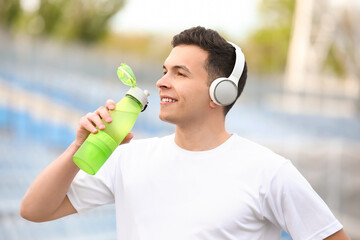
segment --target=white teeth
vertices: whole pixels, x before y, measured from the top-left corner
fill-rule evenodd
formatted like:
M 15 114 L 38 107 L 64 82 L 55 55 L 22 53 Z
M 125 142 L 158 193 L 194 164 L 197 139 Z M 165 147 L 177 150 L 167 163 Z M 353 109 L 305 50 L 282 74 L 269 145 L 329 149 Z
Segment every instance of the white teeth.
M 164 102 L 176 102 L 176 100 L 168 98 L 162 98 L 161 101 Z

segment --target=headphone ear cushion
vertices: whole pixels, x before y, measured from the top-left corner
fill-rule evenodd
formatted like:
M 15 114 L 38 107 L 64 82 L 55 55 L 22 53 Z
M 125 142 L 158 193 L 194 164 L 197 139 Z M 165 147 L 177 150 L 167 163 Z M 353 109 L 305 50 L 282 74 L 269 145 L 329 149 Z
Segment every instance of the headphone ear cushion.
M 232 104 L 236 99 L 238 90 L 236 85 L 235 85 L 233 81 L 227 78 L 218 78 L 213 81 L 210 86 L 209 91 L 212 101 L 219 105 L 224 106 L 226 106 Z

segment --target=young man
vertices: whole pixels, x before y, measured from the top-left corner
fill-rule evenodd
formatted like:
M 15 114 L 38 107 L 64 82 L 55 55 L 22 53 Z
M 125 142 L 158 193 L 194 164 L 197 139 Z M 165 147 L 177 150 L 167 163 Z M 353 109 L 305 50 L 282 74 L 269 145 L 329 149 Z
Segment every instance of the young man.
M 143 239 L 147 240 L 192 239 L 222 240 L 229 239 L 280 239 L 281 228 L 285 230 L 295 239 L 349 239 L 336 219 L 325 204 L 302 176 L 289 161 L 265 148 L 233 134 L 228 133 L 225 128 L 225 116 L 241 93 L 247 77 L 247 69 L 244 57 L 239 47 L 224 40 L 217 32 L 200 27 L 184 30 L 173 38 L 173 49 L 163 65 L 164 75 L 157 83 L 161 102 L 159 119 L 176 125 L 175 133 L 169 136 L 134 141 L 119 146 L 95 176 L 88 175 L 79 170 L 72 160 L 73 155 L 89 134 L 105 127 L 100 119 L 111 122 L 110 112 L 116 105 L 111 100 L 94 112 L 86 115 L 80 121 L 75 140 L 67 150 L 38 176 L 24 197 L 21 208 L 21 216 L 32 221 L 48 221 L 106 204 L 115 203 L 118 239 Z M 132 139 L 132 133 L 123 141 L 127 143 Z

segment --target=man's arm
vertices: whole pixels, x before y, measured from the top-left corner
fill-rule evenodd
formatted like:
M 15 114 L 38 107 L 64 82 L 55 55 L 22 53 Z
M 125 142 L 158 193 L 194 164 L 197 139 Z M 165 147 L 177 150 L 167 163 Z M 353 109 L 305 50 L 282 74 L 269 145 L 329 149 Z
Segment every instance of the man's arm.
M 327 240 L 350 240 L 349 236 L 348 236 L 344 230 L 345 229 L 341 229 L 341 230 L 326 238 L 324 239 Z
M 102 130 L 105 128 L 102 119 L 109 123 L 112 121 L 109 111 L 115 109 L 115 104 L 113 100 L 108 100 L 105 107 L 101 107 L 93 113 L 90 113 L 81 118 L 76 134 L 76 139 L 61 156 L 60 156 L 41 172 L 34 181 L 23 198 L 20 209 L 20 213 L 22 217 L 28 220 L 38 222 L 53 220 L 76 212 L 75 208 L 72 205 L 67 196 L 67 192 L 79 169 L 72 160 L 73 156 L 91 132 L 95 134 L 98 130 L 95 128 L 97 127 Z M 132 134 L 129 134 L 123 143 L 131 141 Z
M 25 195 L 21 204 L 20 211 L 21 216 L 26 219 L 32 221 L 39 222 L 51 220 L 59 218 L 76 212 L 76 211 L 66 196 L 68 189 L 79 169 L 72 161 L 72 157 L 79 147 L 74 141 L 62 155 L 41 172 L 32 184 Z

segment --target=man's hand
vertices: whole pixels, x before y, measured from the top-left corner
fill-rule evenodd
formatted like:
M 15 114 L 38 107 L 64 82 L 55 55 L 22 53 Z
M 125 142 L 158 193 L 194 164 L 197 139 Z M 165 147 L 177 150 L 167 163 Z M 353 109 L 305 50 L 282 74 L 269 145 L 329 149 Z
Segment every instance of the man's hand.
M 81 146 L 86 139 L 90 133 L 97 133 L 98 129 L 103 130 L 105 129 L 105 126 L 102 120 L 103 120 L 107 123 L 111 123 L 112 121 L 111 115 L 110 115 L 109 111 L 111 111 L 115 109 L 115 102 L 110 99 L 106 101 L 105 107 L 103 106 L 99 107 L 95 112 L 91 112 L 87 114 L 81 118 L 79 124 L 76 134 L 76 139 L 75 141 L 78 146 Z M 133 137 L 133 133 L 129 133 L 125 138 L 121 144 L 130 142 Z

